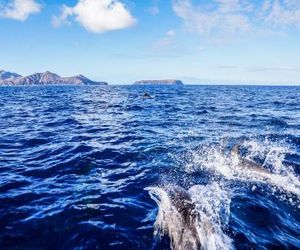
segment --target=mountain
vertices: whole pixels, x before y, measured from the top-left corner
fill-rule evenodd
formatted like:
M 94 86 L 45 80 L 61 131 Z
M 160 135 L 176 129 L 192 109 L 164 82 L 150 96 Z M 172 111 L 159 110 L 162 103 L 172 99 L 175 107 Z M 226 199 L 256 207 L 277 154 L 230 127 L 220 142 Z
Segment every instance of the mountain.
M 46 72 L 42 74 L 39 80 L 40 83 L 47 84 L 51 84 L 57 82 L 57 83 L 60 82 L 61 78 L 60 76 L 54 73 L 52 73 L 48 71 L 46 71 Z
M 170 79 L 168 80 L 145 80 L 137 81 L 133 84 L 136 85 L 183 85 L 182 81 L 178 80 L 174 80 Z
M 64 84 L 69 84 L 86 85 L 108 85 L 108 83 L 104 82 L 95 82 L 82 75 L 76 75 L 78 76 L 68 77 L 64 77 L 60 79 L 62 79 Z
M 0 81 L 6 80 L 11 81 L 9 80 L 13 80 L 20 77 L 22 76 L 16 73 L 6 71 L 2 70 L 0 70 Z
M 10 85 L 30 85 L 39 84 L 41 78 L 43 74 L 41 73 L 37 73 L 24 77 L 18 78 L 14 80 L 12 80 L 8 82 L 6 80 L 5 84 Z
M 16 79 L 8 79 L 0 80 L 0 85 L 107 85 L 107 83 L 105 82 L 96 82 L 89 79 L 81 75 L 79 75 L 71 77 L 61 77 L 58 75 L 54 73 L 47 71 L 43 73 L 36 73 L 28 76 L 15 78 Z

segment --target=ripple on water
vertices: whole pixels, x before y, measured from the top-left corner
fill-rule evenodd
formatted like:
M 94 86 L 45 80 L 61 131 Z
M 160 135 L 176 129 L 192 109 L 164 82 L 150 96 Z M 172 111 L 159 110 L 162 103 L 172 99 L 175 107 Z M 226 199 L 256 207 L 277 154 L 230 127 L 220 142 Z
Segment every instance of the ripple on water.
M 148 86 L 79 86 L 41 87 L 0 87 L 0 249 L 170 249 L 170 237 L 179 245 L 180 226 L 183 222 L 174 209 L 174 204 L 170 203 L 169 188 L 176 186 L 184 188 L 195 204 L 196 212 L 202 216 L 196 225 L 197 232 L 191 234 L 200 238 L 203 248 L 210 249 L 289 249 L 300 249 L 300 193 L 300 143 L 299 128 L 300 92 L 298 87 L 197 86 L 152 87 Z M 256 162 L 269 171 L 270 175 L 238 169 L 239 159 L 234 159 L 230 152 L 235 144 L 240 144 L 243 158 Z M 141 98 L 144 92 L 150 93 L 153 98 L 148 100 Z M 168 229 L 157 234 L 158 238 L 152 237 L 156 229 Z

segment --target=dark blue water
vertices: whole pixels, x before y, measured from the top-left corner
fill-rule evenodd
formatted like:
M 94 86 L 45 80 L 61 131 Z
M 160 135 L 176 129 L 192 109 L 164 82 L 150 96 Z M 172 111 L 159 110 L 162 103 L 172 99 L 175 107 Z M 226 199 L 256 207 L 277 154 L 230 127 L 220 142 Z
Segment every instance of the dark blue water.
M 164 202 L 158 203 L 150 197 L 151 189 L 162 190 L 171 185 L 179 186 L 198 196 L 203 207 L 201 211 L 207 215 L 216 235 L 223 235 L 228 241 L 224 248 L 249 249 L 300 249 L 300 87 L 193 86 L 161 87 L 106 86 L 102 87 L 50 87 L 2 87 L 0 91 L 0 249 L 170 249 L 170 235 L 154 236 L 154 227 L 165 219 L 157 217 L 158 212 L 163 210 Z M 236 167 L 230 152 L 234 145 L 240 145 L 242 157 L 257 163 L 270 172 L 268 176 Z M 142 95 L 146 91 L 152 95 L 153 99 L 143 99 Z M 216 208 L 226 205 L 226 214 Z M 215 242 L 209 242 L 208 248 L 213 249 Z M 218 241 L 217 237 L 211 241 Z

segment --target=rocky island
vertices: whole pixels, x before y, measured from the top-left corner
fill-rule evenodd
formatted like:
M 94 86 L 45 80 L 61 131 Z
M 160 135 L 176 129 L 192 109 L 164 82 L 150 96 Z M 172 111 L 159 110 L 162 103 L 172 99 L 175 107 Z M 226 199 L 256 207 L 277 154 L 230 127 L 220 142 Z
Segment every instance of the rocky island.
M 137 81 L 133 84 L 136 85 L 183 85 L 183 82 L 179 80 L 174 80 L 170 79 L 168 80 L 145 80 Z
M 27 76 L 24 77 L 18 74 L 4 71 L 5 70 L 1 70 L 0 73 L 0 85 L 11 86 L 19 86 L 42 85 L 108 85 L 108 83 L 104 82 L 99 82 L 93 81 L 82 75 L 80 75 L 69 77 L 62 77 L 54 73 L 47 71 L 43 73 L 37 73 Z

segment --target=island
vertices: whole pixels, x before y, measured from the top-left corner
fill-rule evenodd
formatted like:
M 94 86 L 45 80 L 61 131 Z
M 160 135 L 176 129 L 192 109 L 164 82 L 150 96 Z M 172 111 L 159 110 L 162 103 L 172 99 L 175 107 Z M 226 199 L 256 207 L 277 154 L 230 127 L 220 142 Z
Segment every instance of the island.
M 179 80 L 167 79 L 169 80 L 143 80 L 137 81 L 133 84 L 136 85 L 183 85 L 183 82 Z
M 49 71 L 47 71 L 43 73 L 35 73 L 31 75 L 27 76 L 22 76 L 18 74 L 4 71 L 5 70 L 1 70 L 0 73 L 0 85 L 11 86 L 20 86 L 43 85 L 108 85 L 108 83 L 103 81 L 99 82 L 95 81 L 93 81 L 82 75 L 78 75 L 70 77 L 62 77 L 56 74 Z

